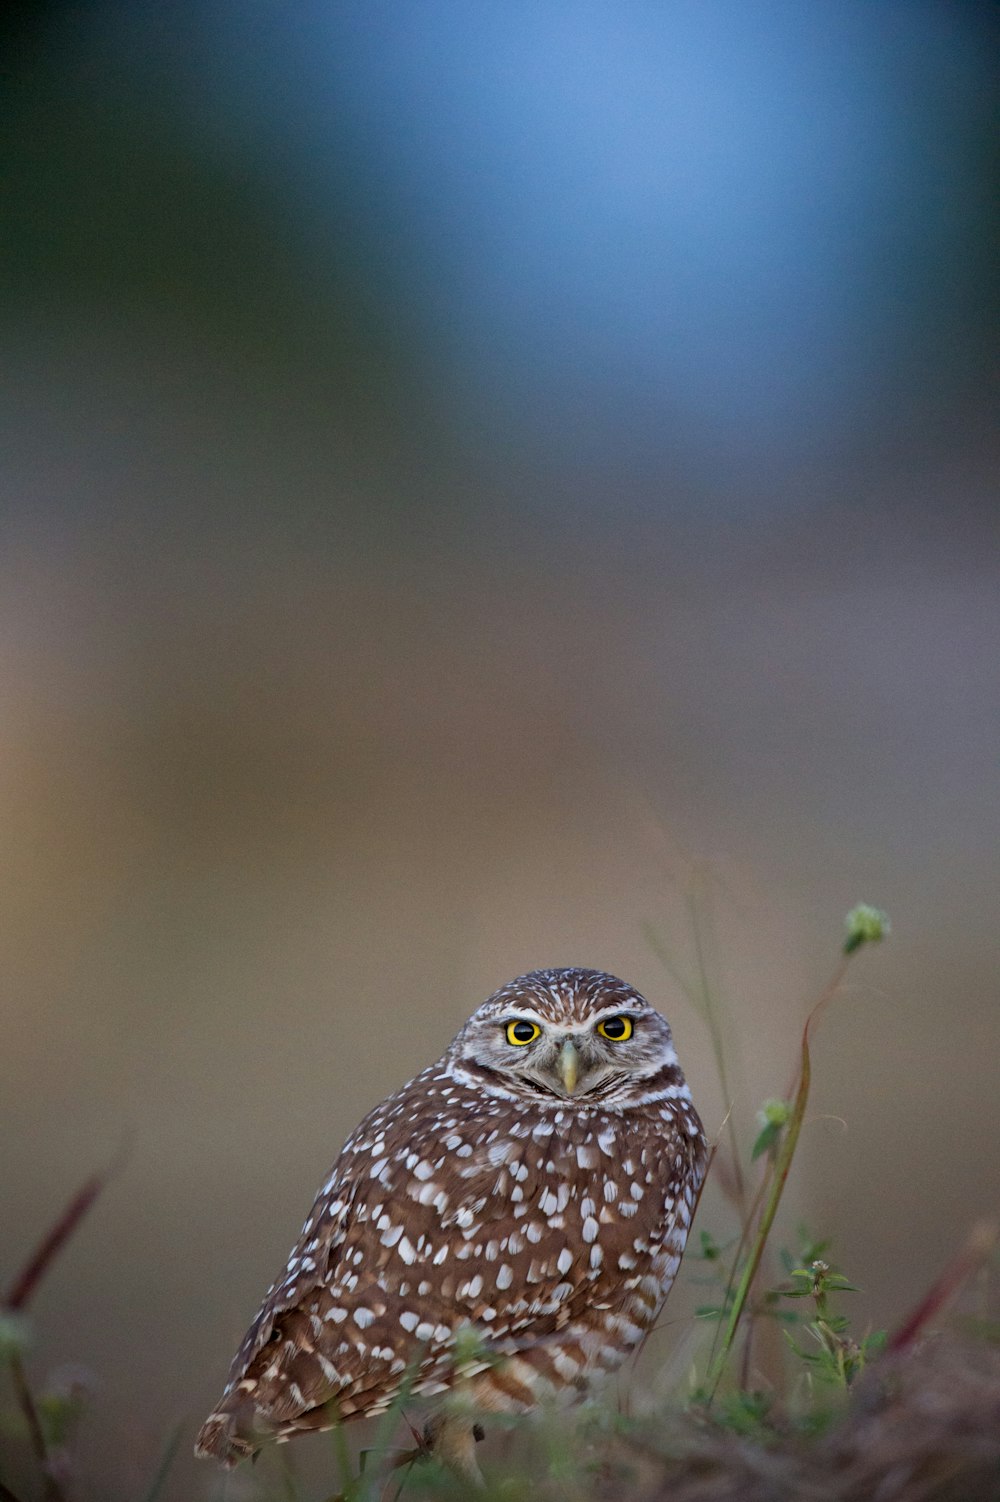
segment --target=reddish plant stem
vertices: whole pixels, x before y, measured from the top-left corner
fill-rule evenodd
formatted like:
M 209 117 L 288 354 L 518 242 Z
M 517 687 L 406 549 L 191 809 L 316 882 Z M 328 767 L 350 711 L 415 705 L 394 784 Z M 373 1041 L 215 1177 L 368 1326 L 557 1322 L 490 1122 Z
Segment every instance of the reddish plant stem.
M 68 1204 L 64 1212 L 45 1234 L 15 1280 L 3 1301 L 7 1309 L 16 1311 L 25 1307 L 55 1257 L 74 1232 L 104 1187 L 109 1173 L 95 1175 L 88 1179 Z
M 886 1349 L 890 1352 L 900 1352 L 911 1346 L 931 1320 L 938 1315 L 990 1256 L 998 1241 L 998 1229 L 994 1223 L 982 1222 L 973 1228 L 965 1244 L 910 1313 L 888 1342 Z
M 71 1199 L 63 1212 L 43 1236 L 0 1304 L 0 1309 L 15 1313 L 25 1308 L 57 1255 L 74 1233 L 118 1166 L 117 1160 L 108 1170 L 90 1177 Z M 65 1502 L 63 1490 L 50 1469 L 48 1449 L 38 1411 L 20 1354 L 14 1353 L 9 1362 L 13 1388 L 27 1427 L 32 1447 L 44 1478 L 44 1495 L 47 1502 Z

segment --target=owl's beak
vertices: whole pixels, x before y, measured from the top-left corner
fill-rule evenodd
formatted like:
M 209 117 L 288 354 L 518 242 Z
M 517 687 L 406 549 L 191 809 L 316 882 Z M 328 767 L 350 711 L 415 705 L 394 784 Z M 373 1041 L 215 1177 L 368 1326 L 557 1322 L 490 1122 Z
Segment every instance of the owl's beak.
M 567 1094 L 573 1095 L 578 1080 L 580 1059 L 578 1051 L 572 1040 L 566 1038 L 560 1050 L 558 1062 L 558 1071 Z

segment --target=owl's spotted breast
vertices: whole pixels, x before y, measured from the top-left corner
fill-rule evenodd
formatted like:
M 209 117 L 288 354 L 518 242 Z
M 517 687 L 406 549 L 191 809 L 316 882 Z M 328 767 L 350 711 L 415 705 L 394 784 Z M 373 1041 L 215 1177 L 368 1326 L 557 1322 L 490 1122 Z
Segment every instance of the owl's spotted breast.
M 236 1356 L 224 1398 L 201 1432 L 199 1449 L 231 1463 L 256 1447 L 258 1432 L 287 1434 L 386 1409 L 405 1382 L 415 1394 L 441 1394 L 463 1379 L 483 1407 L 528 1407 L 540 1394 L 577 1388 L 621 1362 L 655 1318 L 676 1272 L 704 1169 L 705 1141 L 663 1019 L 621 981 L 601 994 L 598 972 L 537 972 L 560 980 L 549 1019 L 536 994 L 544 983 L 496 994 L 466 1025 L 444 1057 L 370 1114 L 348 1140 L 290 1258 Z M 537 1019 L 542 1049 L 519 1051 L 499 1038 L 508 1007 Z M 626 1007 L 640 1046 L 627 1052 L 595 1033 L 610 1007 Z M 565 990 L 581 975 L 595 995 L 567 1024 Z

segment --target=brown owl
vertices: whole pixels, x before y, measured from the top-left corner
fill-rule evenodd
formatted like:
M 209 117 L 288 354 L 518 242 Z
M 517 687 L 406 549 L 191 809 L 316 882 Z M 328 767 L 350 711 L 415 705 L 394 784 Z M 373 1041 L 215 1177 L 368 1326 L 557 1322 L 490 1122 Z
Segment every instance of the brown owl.
M 534 971 L 502 987 L 475 1011 L 439 1060 L 373 1110 L 349 1137 L 317 1199 L 293 1251 L 237 1352 L 223 1396 L 198 1435 L 196 1453 L 233 1465 L 270 1437 L 279 1439 L 385 1411 L 403 1389 L 417 1397 L 463 1392 L 469 1409 L 523 1411 L 545 1397 L 582 1391 L 620 1365 L 656 1319 L 677 1272 L 704 1172 L 707 1144 L 663 1016 L 629 985 L 598 970 L 571 968 Z M 445 1404 L 426 1432 L 441 1456 L 474 1475 L 472 1420 L 455 1416 Z

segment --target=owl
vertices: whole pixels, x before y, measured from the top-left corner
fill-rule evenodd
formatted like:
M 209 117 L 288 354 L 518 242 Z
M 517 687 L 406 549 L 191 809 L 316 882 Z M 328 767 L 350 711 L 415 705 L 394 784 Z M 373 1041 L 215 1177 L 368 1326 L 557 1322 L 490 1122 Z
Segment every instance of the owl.
M 665 1020 L 633 987 L 600 970 L 567 968 L 534 971 L 503 986 L 475 1011 L 439 1060 L 374 1109 L 349 1137 L 315 1202 L 283 1272 L 273 1284 L 234 1358 L 223 1397 L 198 1434 L 196 1454 L 233 1466 L 262 1443 L 384 1412 L 400 1395 L 440 1399 L 424 1435 L 441 1459 L 475 1476 L 473 1413 L 526 1411 L 540 1401 L 581 1394 L 618 1368 L 654 1323 L 676 1275 L 705 1169 L 706 1141 Z

